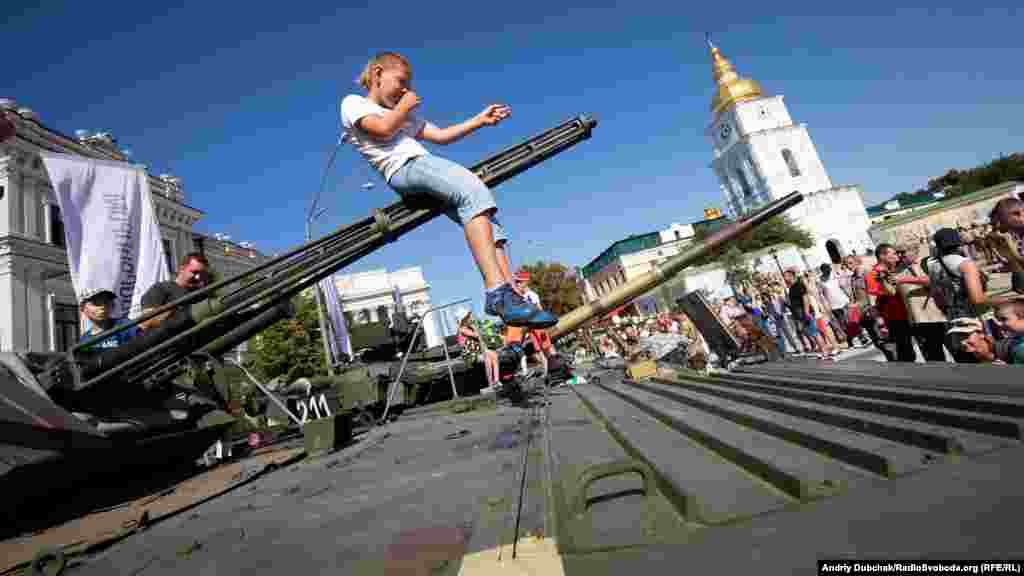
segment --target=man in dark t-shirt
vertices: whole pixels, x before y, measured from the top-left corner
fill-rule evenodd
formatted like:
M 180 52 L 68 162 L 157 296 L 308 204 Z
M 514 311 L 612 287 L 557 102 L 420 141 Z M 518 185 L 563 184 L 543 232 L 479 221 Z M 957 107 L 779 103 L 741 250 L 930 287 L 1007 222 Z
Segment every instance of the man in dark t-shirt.
M 829 349 L 826 340 L 817 327 L 815 315 L 810 302 L 811 297 L 806 286 L 801 279 L 796 269 L 789 269 L 784 272 L 783 277 L 788 286 L 787 293 L 788 301 L 794 320 L 806 340 L 805 345 L 809 342 L 811 350 L 816 348 L 820 358 Z
M 209 280 L 209 264 L 206 258 L 201 253 L 193 252 L 184 256 L 180 263 L 174 280 L 161 282 L 150 287 L 143 296 L 142 300 L 143 314 L 147 314 L 160 307 L 183 297 L 192 291 L 200 289 L 206 286 Z M 150 319 L 140 324 L 141 328 L 145 330 L 153 329 L 170 316 L 172 312 L 168 312 Z

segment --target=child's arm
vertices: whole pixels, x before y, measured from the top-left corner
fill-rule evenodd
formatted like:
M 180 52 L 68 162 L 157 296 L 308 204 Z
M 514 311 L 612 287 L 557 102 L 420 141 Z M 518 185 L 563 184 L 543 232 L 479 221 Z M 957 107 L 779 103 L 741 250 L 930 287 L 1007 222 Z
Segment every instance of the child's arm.
M 382 114 L 368 114 L 355 122 L 356 126 L 364 131 L 374 138 L 382 140 L 389 140 L 404 125 L 412 111 L 419 106 L 421 100 L 413 91 L 408 91 L 402 97 L 394 109 L 386 111 Z
M 492 104 L 479 114 L 468 120 L 461 123 L 441 128 L 426 122 L 417 137 L 435 144 L 446 145 L 457 141 L 481 127 L 495 125 L 512 114 L 509 106 L 501 104 Z

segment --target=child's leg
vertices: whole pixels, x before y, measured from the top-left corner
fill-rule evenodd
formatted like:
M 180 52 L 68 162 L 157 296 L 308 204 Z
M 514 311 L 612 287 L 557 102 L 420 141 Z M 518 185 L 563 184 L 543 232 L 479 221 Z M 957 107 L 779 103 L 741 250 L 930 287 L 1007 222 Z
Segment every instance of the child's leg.
M 442 158 L 427 155 L 409 161 L 391 178 L 389 185 L 403 196 L 427 196 L 442 203 L 450 219 L 463 226 L 466 240 L 488 291 L 485 307 L 486 313 L 500 316 L 507 325 L 540 328 L 552 326 L 557 323 L 557 318 L 527 302 L 513 290 L 506 256 L 503 260 L 505 271 L 499 261 L 496 245 L 508 240 L 503 229 L 495 217 L 497 209 L 492 193 L 475 174 L 464 167 Z
M 507 282 L 506 275 L 501 270 L 493 237 L 493 230 L 490 220 L 486 214 L 479 214 L 464 224 L 464 232 L 468 246 L 480 272 L 486 289 L 493 289 Z
M 389 185 L 404 197 L 428 197 L 441 202 L 448 217 L 463 227 L 468 246 L 484 281 L 485 288 L 492 289 L 506 282 L 505 274 L 499 264 L 495 243 L 508 240 L 494 216 L 497 209 L 492 193 L 477 176 L 463 166 L 433 155 L 426 155 L 409 161 L 391 178 Z
M 510 259 L 508 255 L 507 240 L 495 241 L 495 246 L 498 265 L 504 279 L 517 293 L 524 296 L 524 291 L 518 287 L 514 281 L 511 271 Z

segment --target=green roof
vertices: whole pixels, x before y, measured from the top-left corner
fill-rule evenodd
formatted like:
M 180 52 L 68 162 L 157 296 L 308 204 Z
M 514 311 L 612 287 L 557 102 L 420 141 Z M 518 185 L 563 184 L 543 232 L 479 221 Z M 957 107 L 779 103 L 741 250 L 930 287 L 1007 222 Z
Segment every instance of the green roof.
M 928 196 L 905 201 L 903 200 L 897 200 L 900 204 L 899 208 L 894 209 L 890 211 L 902 210 L 933 203 L 942 202 L 942 199 L 938 199 Z M 885 204 L 896 199 L 891 199 L 880 204 L 866 208 L 866 212 L 870 215 L 880 215 L 891 210 L 885 209 Z
M 584 277 L 588 279 L 616 258 L 658 246 L 661 242 L 659 232 L 653 232 L 631 236 L 613 243 L 596 258 L 586 265 L 580 268 Z M 691 224 L 695 234 L 699 234 L 703 231 L 709 234 L 732 222 L 729 218 L 723 217 L 721 218 L 698 221 Z
M 617 241 L 610 246 L 605 250 L 596 258 L 586 265 L 582 267 L 582 271 L 585 278 L 589 278 L 599 270 L 605 267 L 613 260 L 621 256 L 641 251 L 650 248 L 656 247 L 660 242 L 660 236 L 658 232 L 649 233 L 631 236 L 625 239 Z
M 935 202 L 933 206 L 920 211 L 899 215 L 874 226 L 875 229 L 879 231 L 911 221 L 942 211 L 955 207 L 976 202 L 1009 192 L 1015 186 L 1023 183 L 1012 180 L 967 194 Z

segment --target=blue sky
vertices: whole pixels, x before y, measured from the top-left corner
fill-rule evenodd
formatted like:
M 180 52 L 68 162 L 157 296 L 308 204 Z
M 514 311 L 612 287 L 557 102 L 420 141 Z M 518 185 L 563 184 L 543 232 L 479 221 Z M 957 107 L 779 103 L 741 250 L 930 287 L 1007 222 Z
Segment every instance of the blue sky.
M 154 172 L 182 176 L 189 203 L 206 213 L 197 230 L 226 233 L 270 253 L 302 240 L 304 206 L 320 184 L 322 170 L 338 133 L 338 98 L 356 90 L 353 80 L 371 53 L 385 48 L 402 52 L 413 62 L 416 90 L 423 98 L 420 115 L 438 125 L 464 120 L 495 100 L 512 105 L 513 115 L 506 123 L 434 151 L 467 165 L 581 112 L 596 113 L 601 122 L 592 139 L 497 188 L 500 217 L 513 236 L 513 263 L 543 259 L 581 266 L 621 237 L 700 219 L 703 207 L 722 205 L 718 185 L 709 169 L 710 147 L 704 135 L 713 88 L 704 34 L 708 30 L 741 75 L 758 80 L 767 94 L 784 94 L 792 117 L 806 124 L 834 183 L 863 185 L 867 204 L 917 188 L 949 167 L 968 167 L 1022 149 L 1024 77 L 1019 72 L 1024 53 L 1020 3 L 847 3 L 813 2 L 699 3 L 635 2 L 602 8 L 556 2 L 502 4 L 429 2 L 347 8 L 323 2 L 257 3 L 182 2 L 170 9 L 140 3 L 25 3 L 8 0 L 0 36 L 0 53 L 5 54 L 0 94 L 36 109 L 45 124 L 69 134 L 78 129 L 110 131 Z M 482 287 L 458 227 L 440 218 L 345 270 L 422 266 L 436 303 L 469 296 L 479 301 Z M 341 150 L 321 203 L 329 209 L 317 227 L 321 235 L 397 198 L 351 148 Z

